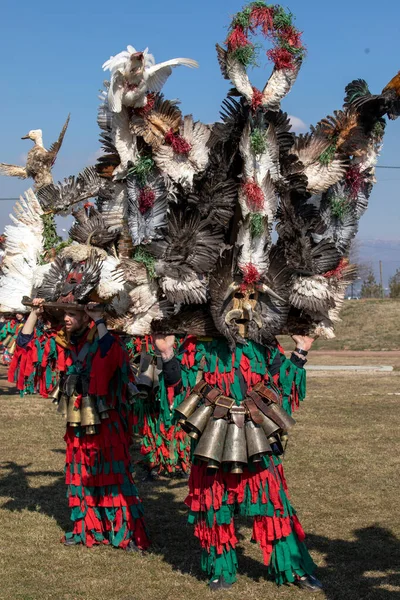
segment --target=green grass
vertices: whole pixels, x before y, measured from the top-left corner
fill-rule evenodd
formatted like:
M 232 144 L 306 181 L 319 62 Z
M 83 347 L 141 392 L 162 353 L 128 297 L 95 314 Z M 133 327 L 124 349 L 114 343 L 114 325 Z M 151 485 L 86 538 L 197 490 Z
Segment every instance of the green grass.
M 239 582 L 222 597 L 234 600 L 287 600 L 318 597 L 333 600 L 396 600 L 400 593 L 400 520 L 398 514 L 400 437 L 399 377 L 340 377 L 335 381 L 321 377 L 309 380 L 309 395 L 298 414 L 285 461 L 285 468 L 292 500 L 308 535 L 308 545 L 319 568 L 318 574 L 327 588 L 322 595 L 309 595 L 291 587 L 278 588 L 265 580 L 259 547 L 249 543 L 251 528 L 248 522 L 240 521 Z M 35 397 L 3 396 L 1 400 L 0 441 L 0 600 L 201 600 L 219 597 L 209 592 L 199 568 L 200 549 L 186 521 L 185 497 L 187 484 L 182 481 L 163 481 L 144 483 L 138 475 L 137 482 L 143 499 L 153 543 L 152 550 L 145 556 L 132 555 L 105 547 L 87 549 L 82 547 L 66 548 L 58 542 L 70 524 L 63 478 L 64 449 L 62 421 L 49 401 Z
M 385 299 L 345 300 L 341 315 L 342 321 L 335 327 L 336 338 L 332 340 L 317 340 L 312 348 L 317 350 L 400 350 L 400 300 Z M 293 343 L 287 336 L 280 336 L 280 340 L 284 347 L 290 349 Z

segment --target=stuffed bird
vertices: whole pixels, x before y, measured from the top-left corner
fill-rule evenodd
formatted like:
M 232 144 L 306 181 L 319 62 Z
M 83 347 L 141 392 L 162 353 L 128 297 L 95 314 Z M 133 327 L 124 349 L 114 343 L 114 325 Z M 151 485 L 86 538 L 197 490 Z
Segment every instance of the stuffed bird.
M 147 102 L 147 94 L 160 91 L 171 74 L 174 66 L 186 66 L 192 68 L 198 67 L 198 63 L 194 60 L 185 58 L 178 58 L 156 64 L 154 57 L 146 48 L 143 52 L 139 52 L 129 45 L 126 50 L 112 57 L 103 64 L 103 70 L 111 70 L 111 79 L 108 96 L 110 110 L 115 113 L 119 113 L 123 106 L 138 108 L 146 106 Z
M 0 174 L 21 178 L 21 179 L 32 178 L 35 184 L 35 190 L 38 190 L 44 186 L 53 183 L 51 171 L 61 147 L 69 122 L 69 115 L 56 142 L 52 144 L 49 150 L 44 147 L 43 142 L 42 130 L 38 129 L 29 131 L 27 135 L 20 139 L 29 139 L 33 141 L 34 145 L 28 153 L 25 167 L 3 163 L 0 163 Z

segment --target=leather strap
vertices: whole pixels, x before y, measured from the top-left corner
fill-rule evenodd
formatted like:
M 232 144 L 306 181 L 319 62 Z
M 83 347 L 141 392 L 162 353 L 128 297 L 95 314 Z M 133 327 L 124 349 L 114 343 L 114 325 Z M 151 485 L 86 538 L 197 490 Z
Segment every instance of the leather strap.
M 222 395 L 218 389 L 219 395 L 215 401 L 215 409 L 213 414 L 214 418 L 222 418 L 226 417 L 229 411 L 232 407 L 234 405 L 234 401 L 230 398 Z
M 263 419 L 260 411 L 257 407 L 253 399 L 247 397 L 244 403 L 248 411 L 253 422 L 257 424 L 261 424 L 263 421 Z
M 254 386 L 253 390 L 259 394 L 261 396 L 266 399 L 270 401 L 270 402 L 279 403 L 279 394 L 274 390 L 266 386 L 261 382 L 260 382 Z
M 246 411 L 246 409 L 244 405 L 239 406 L 235 405 L 230 409 L 230 414 L 234 423 L 240 428 L 243 428 L 244 426 Z

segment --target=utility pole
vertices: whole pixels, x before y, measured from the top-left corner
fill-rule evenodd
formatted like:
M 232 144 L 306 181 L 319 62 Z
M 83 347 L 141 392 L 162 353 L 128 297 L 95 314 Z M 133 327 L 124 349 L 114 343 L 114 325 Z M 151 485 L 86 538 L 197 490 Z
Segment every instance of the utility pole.
M 379 261 L 380 277 L 381 295 L 382 298 L 384 298 L 383 280 L 382 267 L 382 262 L 381 260 Z

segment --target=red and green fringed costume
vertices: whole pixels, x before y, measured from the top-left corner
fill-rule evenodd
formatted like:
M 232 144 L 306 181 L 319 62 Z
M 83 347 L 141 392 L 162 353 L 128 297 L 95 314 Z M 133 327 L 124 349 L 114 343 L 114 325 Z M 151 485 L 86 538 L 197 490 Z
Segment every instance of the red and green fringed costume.
M 10 365 L 16 346 L 16 341 L 19 331 L 23 328 L 23 323 L 15 319 L 11 319 L 4 324 L 0 330 L 0 344 L 2 348 L 1 364 L 6 366 Z
M 58 355 L 57 345 L 55 341 L 56 333 L 54 330 L 44 330 L 36 326 L 32 339 L 23 347 L 17 345 L 10 364 L 8 372 L 8 381 L 15 383 L 20 395 L 37 393 L 46 398 L 54 389 L 59 378 Z
M 202 567 L 212 581 L 222 576 L 228 584 L 236 581 L 237 561 L 235 548 L 237 543 L 234 522 L 234 512 L 253 518 L 253 528 L 252 541 L 260 544 L 267 569 L 267 574 L 279 584 L 295 581 L 295 577 L 313 573 L 315 566 L 304 544 L 304 533 L 289 499 L 281 458 L 273 455 L 263 457 L 261 462 L 248 464 L 242 474 L 232 474 L 222 466 L 214 472 L 207 471 L 207 463 L 196 460 L 192 466 L 189 483 L 189 494 L 185 502 L 190 509 L 189 522 L 193 524 L 202 549 Z M 279 348 L 268 348 L 249 341 L 246 346 L 240 345 L 232 353 L 224 339 L 205 341 L 188 338 L 183 345 L 181 357 L 183 386 L 187 395 L 195 384 L 197 372 L 201 363 L 205 381 L 211 385 L 216 386 L 239 405 L 245 398 L 245 392 L 261 381 L 267 384 L 272 378 L 269 373 L 269 367 L 276 359 L 276 354 L 280 355 L 280 369 L 272 380 L 280 389 L 282 396 L 282 406 L 290 415 L 305 397 L 305 371 L 286 358 Z
M 100 342 L 94 328 L 89 330 L 73 345 L 68 342 L 61 331 L 55 340 L 60 349 L 58 363 L 66 378 L 77 373 L 76 363 L 73 358 L 72 349 L 78 355 L 84 344 L 89 342 L 89 348 L 80 373 L 89 380 L 88 393 L 94 400 L 99 414 L 106 409 L 99 424 L 95 425 L 95 433 L 88 434 L 86 427 L 68 424 L 65 436 L 66 448 L 66 474 L 67 494 L 73 525 L 72 531 L 65 535 L 66 539 L 91 547 L 95 544 L 107 544 L 125 549 L 132 540 L 141 549 L 146 549 L 149 543 L 143 517 L 143 509 L 132 474 L 133 468 L 129 452 L 133 416 L 127 390 L 130 374 L 128 355 L 115 336 L 104 357 L 99 346 Z M 77 388 L 73 406 L 79 411 L 82 401 L 82 394 Z
M 147 400 L 136 399 L 134 408 L 135 414 L 135 430 L 141 437 L 140 451 L 143 457 L 143 462 L 147 469 L 155 469 L 158 473 L 170 475 L 188 472 L 190 463 L 190 441 L 187 435 L 182 429 L 180 424 L 174 422 L 173 415 L 174 408 L 182 402 L 185 394 L 177 393 L 182 385 L 167 386 L 163 373 L 159 371 L 157 387 Z M 156 356 L 150 335 L 142 338 L 133 339 L 126 343 L 131 361 L 135 361 L 143 351 L 153 356 L 156 361 Z

